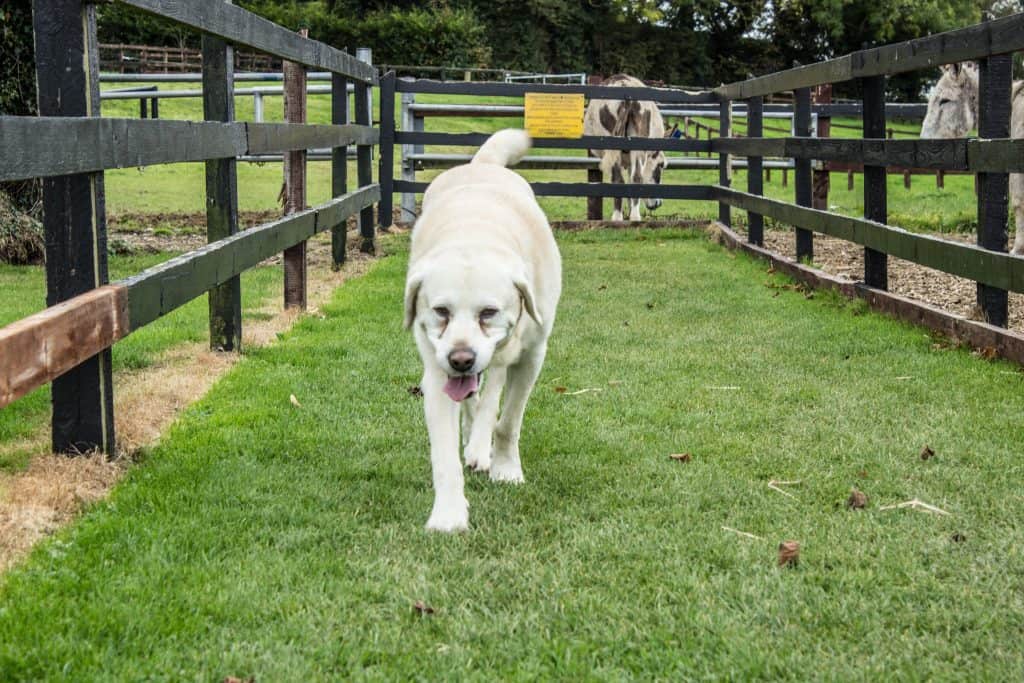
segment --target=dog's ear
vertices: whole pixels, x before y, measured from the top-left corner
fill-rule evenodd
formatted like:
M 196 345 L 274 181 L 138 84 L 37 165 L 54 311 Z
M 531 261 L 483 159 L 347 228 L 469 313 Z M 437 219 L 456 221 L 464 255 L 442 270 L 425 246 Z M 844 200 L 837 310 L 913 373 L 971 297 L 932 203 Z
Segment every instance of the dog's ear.
M 525 274 L 519 274 L 514 281 L 515 287 L 519 290 L 526 312 L 539 326 L 543 325 L 541 317 L 537 310 L 533 290 Z
M 411 328 L 415 320 L 418 295 L 424 278 L 422 269 L 418 269 L 410 273 L 406 283 L 404 301 L 404 328 L 407 330 Z

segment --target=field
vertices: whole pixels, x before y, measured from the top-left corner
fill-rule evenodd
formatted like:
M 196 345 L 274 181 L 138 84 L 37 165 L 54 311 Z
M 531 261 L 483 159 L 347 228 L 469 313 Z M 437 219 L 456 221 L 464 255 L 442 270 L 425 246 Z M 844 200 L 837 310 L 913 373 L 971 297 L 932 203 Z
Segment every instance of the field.
M 561 236 L 566 287 L 546 366 L 527 412 L 523 445 L 526 485 L 511 488 L 470 476 L 471 532 L 460 536 L 426 535 L 422 529 L 432 498 L 421 402 L 407 390 L 418 382 L 418 357 L 400 326 L 407 237 L 388 237 L 385 257 L 367 275 L 340 288 L 320 316 L 305 316 L 280 343 L 253 351 L 177 424 L 112 493 L 0 580 L 0 678 L 7 680 L 222 680 L 226 675 L 259 680 L 560 679 L 1018 680 L 1024 672 L 1024 655 L 1015 645 L 1024 626 L 1024 522 L 1018 420 L 1024 409 L 1024 375 L 1008 364 L 982 360 L 903 325 L 822 293 L 809 298 L 758 262 L 730 254 L 695 232 L 663 230 L 576 233 Z M 776 546 L 786 539 L 802 543 L 798 566 L 778 568 Z M 853 486 L 868 495 L 865 509 L 846 508 Z M 947 513 L 889 506 L 917 498 Z M 689 463 L 668 457 L 689 452 Z

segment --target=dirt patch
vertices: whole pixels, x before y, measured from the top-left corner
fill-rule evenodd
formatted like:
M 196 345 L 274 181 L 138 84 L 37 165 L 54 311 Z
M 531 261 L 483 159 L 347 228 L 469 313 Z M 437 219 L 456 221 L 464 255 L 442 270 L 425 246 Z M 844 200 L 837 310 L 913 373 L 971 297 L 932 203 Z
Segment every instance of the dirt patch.
M 974 320 L 982 320 L 976 305 L 976 284 L 972 281 L 890 256 L 888 263 L 889 290 L 896 294 L 913 298 Z M 853 282 L 863 280 L 863 247 L 847 241 L 821 234 L 815 232 L 813 264 L 822 270 Z M 795 259 L 795 238 L 793 230 L 765 230 L 765 247 L 790 259 Z M 1024 294 L 1009 293 L 1009 329 L 1024 333 Z M 973 243 L 972 235 L 942 234 L 942 239 L 967 243 Z
M 109 248 L 116 253 L 151 252 L 186 252 L 199 248 L 207 243 L 205 231 L 206 216 L 202 213 L 135 213 L 109 214 L 107 220 Z M 260 211 L 244 211 L 239 213 L 239 225 L 246 229 L 281 218 L 281 210 Z
M 37 540 L 53 532 L 72 519 L 83 506 L 103 498 L 139 449 L 153 444 L 186 407 L 203 396 L 242 357 L 237 353 L 210 352 L 206 344 L 186 343 L 170 348 L 155 364 L 140 370 L 120 372 L 115 377 L 115 417 L 118 456 L 112 460 L 100 454 L 71 458 L 50 454 L 48 424 L 30 438 L 7 447 L 36 452 L 26 470 L 15 474 L 0 474 L 0 573 L 28 551 Z M 309 241 L 307 249 L 308 275 L 308 314 L 316 314 L 335 289 L 347 280 L 365 274 L 376 257 L 359 252 L 360 239 L 357 231 L 349 227 L 346 264 L 339 272 L 332 269 L 330 233 L 318 235 Z M 278 334 L 288 329 L 303 313 L 296 309 L 282 310 L 282 300 L 272 296 L 258 309 L 267 319 L 245 321 L 243 327 L 243 349 L 264 346 L 276 340 Z M 158 249 L 165 252 L 169 247 L 162 243 Z

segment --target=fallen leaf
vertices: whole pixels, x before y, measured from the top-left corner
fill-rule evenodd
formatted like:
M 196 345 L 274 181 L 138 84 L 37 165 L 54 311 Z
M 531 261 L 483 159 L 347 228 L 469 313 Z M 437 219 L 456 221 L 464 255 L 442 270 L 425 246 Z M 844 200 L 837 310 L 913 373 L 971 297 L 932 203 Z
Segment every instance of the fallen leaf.
M 863 469 L 857 473 L 860 478 L 866 478 L 868 477 L 868 473 L 866 470 Z
M 934 451 L 929 445 L 925 445 L 921 451 L 920 456 L 921 460 L 927 461 L 936 455 Z
M 432 607 L 426 604 L 423 601 L 419 600 L 414 603 L 413 608 L 415 611 L 421 614 L 433 614 L 437 611 Z
M 684 453 L 680 454 L 670 454 L 669 458 L 678 462 L 687 463 L 691 461 L 692 457 L 690 453 Z
M 255 683 L 255 677 L 251 676 L 247 678 L 240 678 L 232 676 L 228 676 L 224 678 L 222 683 Z
M 293 406 L 298 407 L 302 407 L 300 403 L 294 394 L 290 394 L 290 401 Z
M 421 387 L 418 385 L 413 385 L 408 388 L 407 391 L 411 396 L 418 398 L 422 397 L 423 393 Z
M 607 289 L 607 285 L 606 285 L 603 284 L 598 287 L 598 291 L 603 291 Z
M 653 309 L 655 308 L 655 304 L 652 302 L 647 302 L 646 305 L 647 309 Z
M 864 493 L 855 488 L 853 488 L 846 504 L 849 509 L 862 509 L 866 507 L 868 499 Z
M 554 389 L 555 393 L 562 394 L 566 393 L 567 391 L 567 387 L 561 386 L 555 386 Z
M 800 542 L 791 540 L 781 542 L 778 549 L 778 565 L 781 567 L 796 567 L 799 561 Z

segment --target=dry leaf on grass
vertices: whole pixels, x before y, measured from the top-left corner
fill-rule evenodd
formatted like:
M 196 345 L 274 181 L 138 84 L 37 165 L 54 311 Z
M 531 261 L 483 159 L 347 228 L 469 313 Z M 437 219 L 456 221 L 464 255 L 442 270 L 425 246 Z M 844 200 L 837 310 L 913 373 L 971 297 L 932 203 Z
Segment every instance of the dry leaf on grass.
M 687 463 L 691 461 L 692 457 L 690 453 L 682 453 L 680 454 L 670 454 L 669 457 L 672 460 L 683 463 Z
M 778 551 L 778 565 L 781 567 L 793 567 L 797 566 L 799 561 L 800 545 L 798 541 L 791 540 L 781 542 Z
M 300 403 L 294 394 L 290 394 L 289 398 L 292 405 L 296 407 L 302 407 Z
M 228 676 L 223 679 L 223 683 L 255 683 L 255 677 L 251 676 L 247 678 L 240 678 L 232 676 Z
M 413 608 L 417 613 L 427 615 L 431 614 L 435 614 L 436 610 L 432 607 L 426 604 L 423 601 L 419 600 L 414 603 Z
M 849 509 L 862 509 L 866 507 L 868 500 L 867 495 L 855 488 L 853 488 L 846 504 Z
M 929 445 L 925 445 L 921 451 L 920 456 L 921 460 L 927 461 L 928 460 L 935 456 L 935 452 Z
M 558 386 L 554 387 L 554 392 L 558 394 L 563 394 L 567 392 L 567 387 L 561 386 Z
M 417 385 L 412 385 L 407 390 L 408 394 L 416 398 L 421 398 L 423 395 L 422 389 Z

